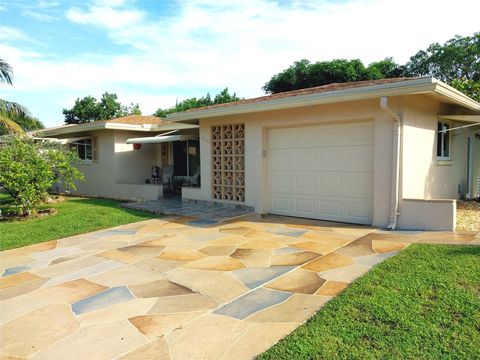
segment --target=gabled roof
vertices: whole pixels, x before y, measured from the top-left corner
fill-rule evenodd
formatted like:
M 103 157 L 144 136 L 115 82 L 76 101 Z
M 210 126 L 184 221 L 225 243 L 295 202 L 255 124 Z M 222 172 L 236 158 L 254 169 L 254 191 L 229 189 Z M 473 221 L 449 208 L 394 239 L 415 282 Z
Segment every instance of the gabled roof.
M 480 104 L 467 96 L 446 84 L 432 77 L 416 78 L 394 78 L 343 83 L 336 83 L 315 87 L 285 92 L 227 103 L 208 106 L 167 115 L 167 119 L 174 121 L 192 120 L 196 119 L 253 112 L 275 110 L 327 103 L 361 100 L 383 96 L 395 96 L 428 93 L 436 94 L 445 98 L 452 102 L 473 110 L 480 111 Z
M 131 115 L 125 117 L 79 124 L 72 124 L 59 126 L 45 129 L 34 132 L 43 136 L 55 136 L 65 134 L 75 133 L 98 130 L 109 129 L 131 131 L 155 132 L 171 130 L 176 130 L 192 128 L 196 128 L 198 126 L 184 124 L 174 123 L 163 118 L 153 116 Z

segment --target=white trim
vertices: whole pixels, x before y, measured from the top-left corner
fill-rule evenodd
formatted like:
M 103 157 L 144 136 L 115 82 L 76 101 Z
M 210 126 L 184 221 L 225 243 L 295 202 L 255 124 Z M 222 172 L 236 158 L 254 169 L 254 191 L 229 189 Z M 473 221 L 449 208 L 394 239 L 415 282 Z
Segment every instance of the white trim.
M 436 159 L 439 161 L 450 161 L 452 153 L 451 155 L 452 146 L 451 142 L 452 140 L 450 134 L 451 134 L 449 130 L 451 125 L 452 124 L 448 121 L 439 121 L 438 120 L 437 125 L 442 123 L 442 130 L 438 130 L 436 133 L 436 152 Z M 445 136 L 448 136 L 448 156 L 439 156 L 438 153 L 438 145 L 439 137 L 442 142 L 440 148 L 441 152 L 443 153 L 444 144 L 444 140 Z M 448 125 L 449 126 L 448 130 L 443 127 L 444 125 Z
M 198 138 L 198 136 L 194 135 L 169 135 L 165 136 L 143 137 L 137 138 L 133 138 L 127 139 L 126 143 L 129 144 L 136 144 L 134 143 L 143 144 L 155 144 L 167 142 L 182 141 L 189 140 L 193 140 Z
M 466 139 L 466 183 L 467 187 L 465 195 L 467 199 L 471 199 L 473 194 L 473 187 L 472 183 L 473 177 L 473 141 L 474 137 L 472 135 L 468 135 Z
M 442 120 L 449 120 L 465 122 L 479 123 L 480 125 L 480 115 L 439 115 L 438 118 Z
M 390 83 L 323 92 L 304 95 L 299 95 L 276 99 L 266 100 L 250 103 L 239 103 L 235 105 L 208 108 L 175 113 L 167 115 L 167 120 L 174 121 L 182 121 L 221 116 L 283 109 L 308 106 L 331 103 L 369 99 L 384 96 L 396 96 L 429 93 L 433 93 L 447 98 L 452 101 L 465 107 L 480 112 L 480 103 L 473 100 L 464 94 L 434 78 L 423 78 Z
M 85 137 L 69 139 L 71 141 L 65 144 L 73 145 L 76 147 L 76 151 L 78 155 L 78 146 L 80 145 L 85 147 L 85 158 L 87 155 L 87 144 L 81 144 L 77 143 L 77 141 L 84 140 L 89 140 L 90 142 L 91 154 L 91 159 L 86 159 L 88 158 L 83 159 L 79 157 L 82 164 L 88 164 L 93 163 L 93 140 L 92 136 L 87 136 Z
M 96 123 L 94 122 L 90 124 L 72 125 L 66 125 L 58 127 L 40 130 L 40 131 L 35 132 L 45 136 L 52 136 L 73 133 L 79 133 L 87 131 L 100 130 L 106 129 L 113 130 L 136 131 L 147 132 L 189 129 L 194 129 L 198 128 L 198 125 L 175 123 L 169 123 L 160 125 L 158 124 L 128 124 L 109 122 L 100 122 Z

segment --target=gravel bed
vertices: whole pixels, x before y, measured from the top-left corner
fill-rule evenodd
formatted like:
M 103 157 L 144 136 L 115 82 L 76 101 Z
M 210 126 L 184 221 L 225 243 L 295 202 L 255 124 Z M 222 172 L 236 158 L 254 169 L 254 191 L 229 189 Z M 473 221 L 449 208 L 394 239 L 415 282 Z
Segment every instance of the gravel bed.
M 457 208 L 456 231 L 480 231 L 480 202 L 476 201 L 457 201 Z

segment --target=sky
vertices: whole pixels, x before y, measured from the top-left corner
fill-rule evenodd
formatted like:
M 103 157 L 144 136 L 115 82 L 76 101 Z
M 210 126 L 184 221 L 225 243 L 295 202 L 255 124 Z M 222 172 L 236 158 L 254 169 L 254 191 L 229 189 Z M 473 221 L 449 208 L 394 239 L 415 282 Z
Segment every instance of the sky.
M 186 98 L 214 95 L 226 87 L 238 96 L 248 98 L 263 95 L 262 86 L 274 75 L 303 58 L 313 62 L 337 59 L 360 59 L 366 64 L 390 57 L 402 65 L 418 51 L 435 42 L 443 43 L 455 35 L 467 36 L 479 31 L 480 2 L 476 0 L 319 0 L 188 0 L 180 1 L 142 0 L 0 0 L 0 58 L 7 60 L 14 69 L 14 86 L 0 85 L 0 98 L 23 104 L 48 127 L 63 124 L 62 108 L 72 108 L 76 99 L 91 95 L 99 99 L 104 92 L 116 93 L 123 104 L 138 103 L 144 115 L 151 115 L 158 107 L 167 108 Z

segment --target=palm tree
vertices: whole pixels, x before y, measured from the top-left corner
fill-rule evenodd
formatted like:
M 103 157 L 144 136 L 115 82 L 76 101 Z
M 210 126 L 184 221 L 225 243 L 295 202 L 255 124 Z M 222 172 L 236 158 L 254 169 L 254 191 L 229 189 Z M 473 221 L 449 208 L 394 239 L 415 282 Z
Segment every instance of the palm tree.
M 31 117 L 30 113 L 27 108 L 17 103 L 8 101 L 0 98 L 0 127 L 3 128 L 6 133 L 15 134 L 22 134 L 26 132 L 23 129 L 18 123 L 13 120 L 16 116 L 22 116 Z M 13 70 L 6 60 L 0 58 L 0 83 L 5 83 L 9 85 L 13 85 Z

